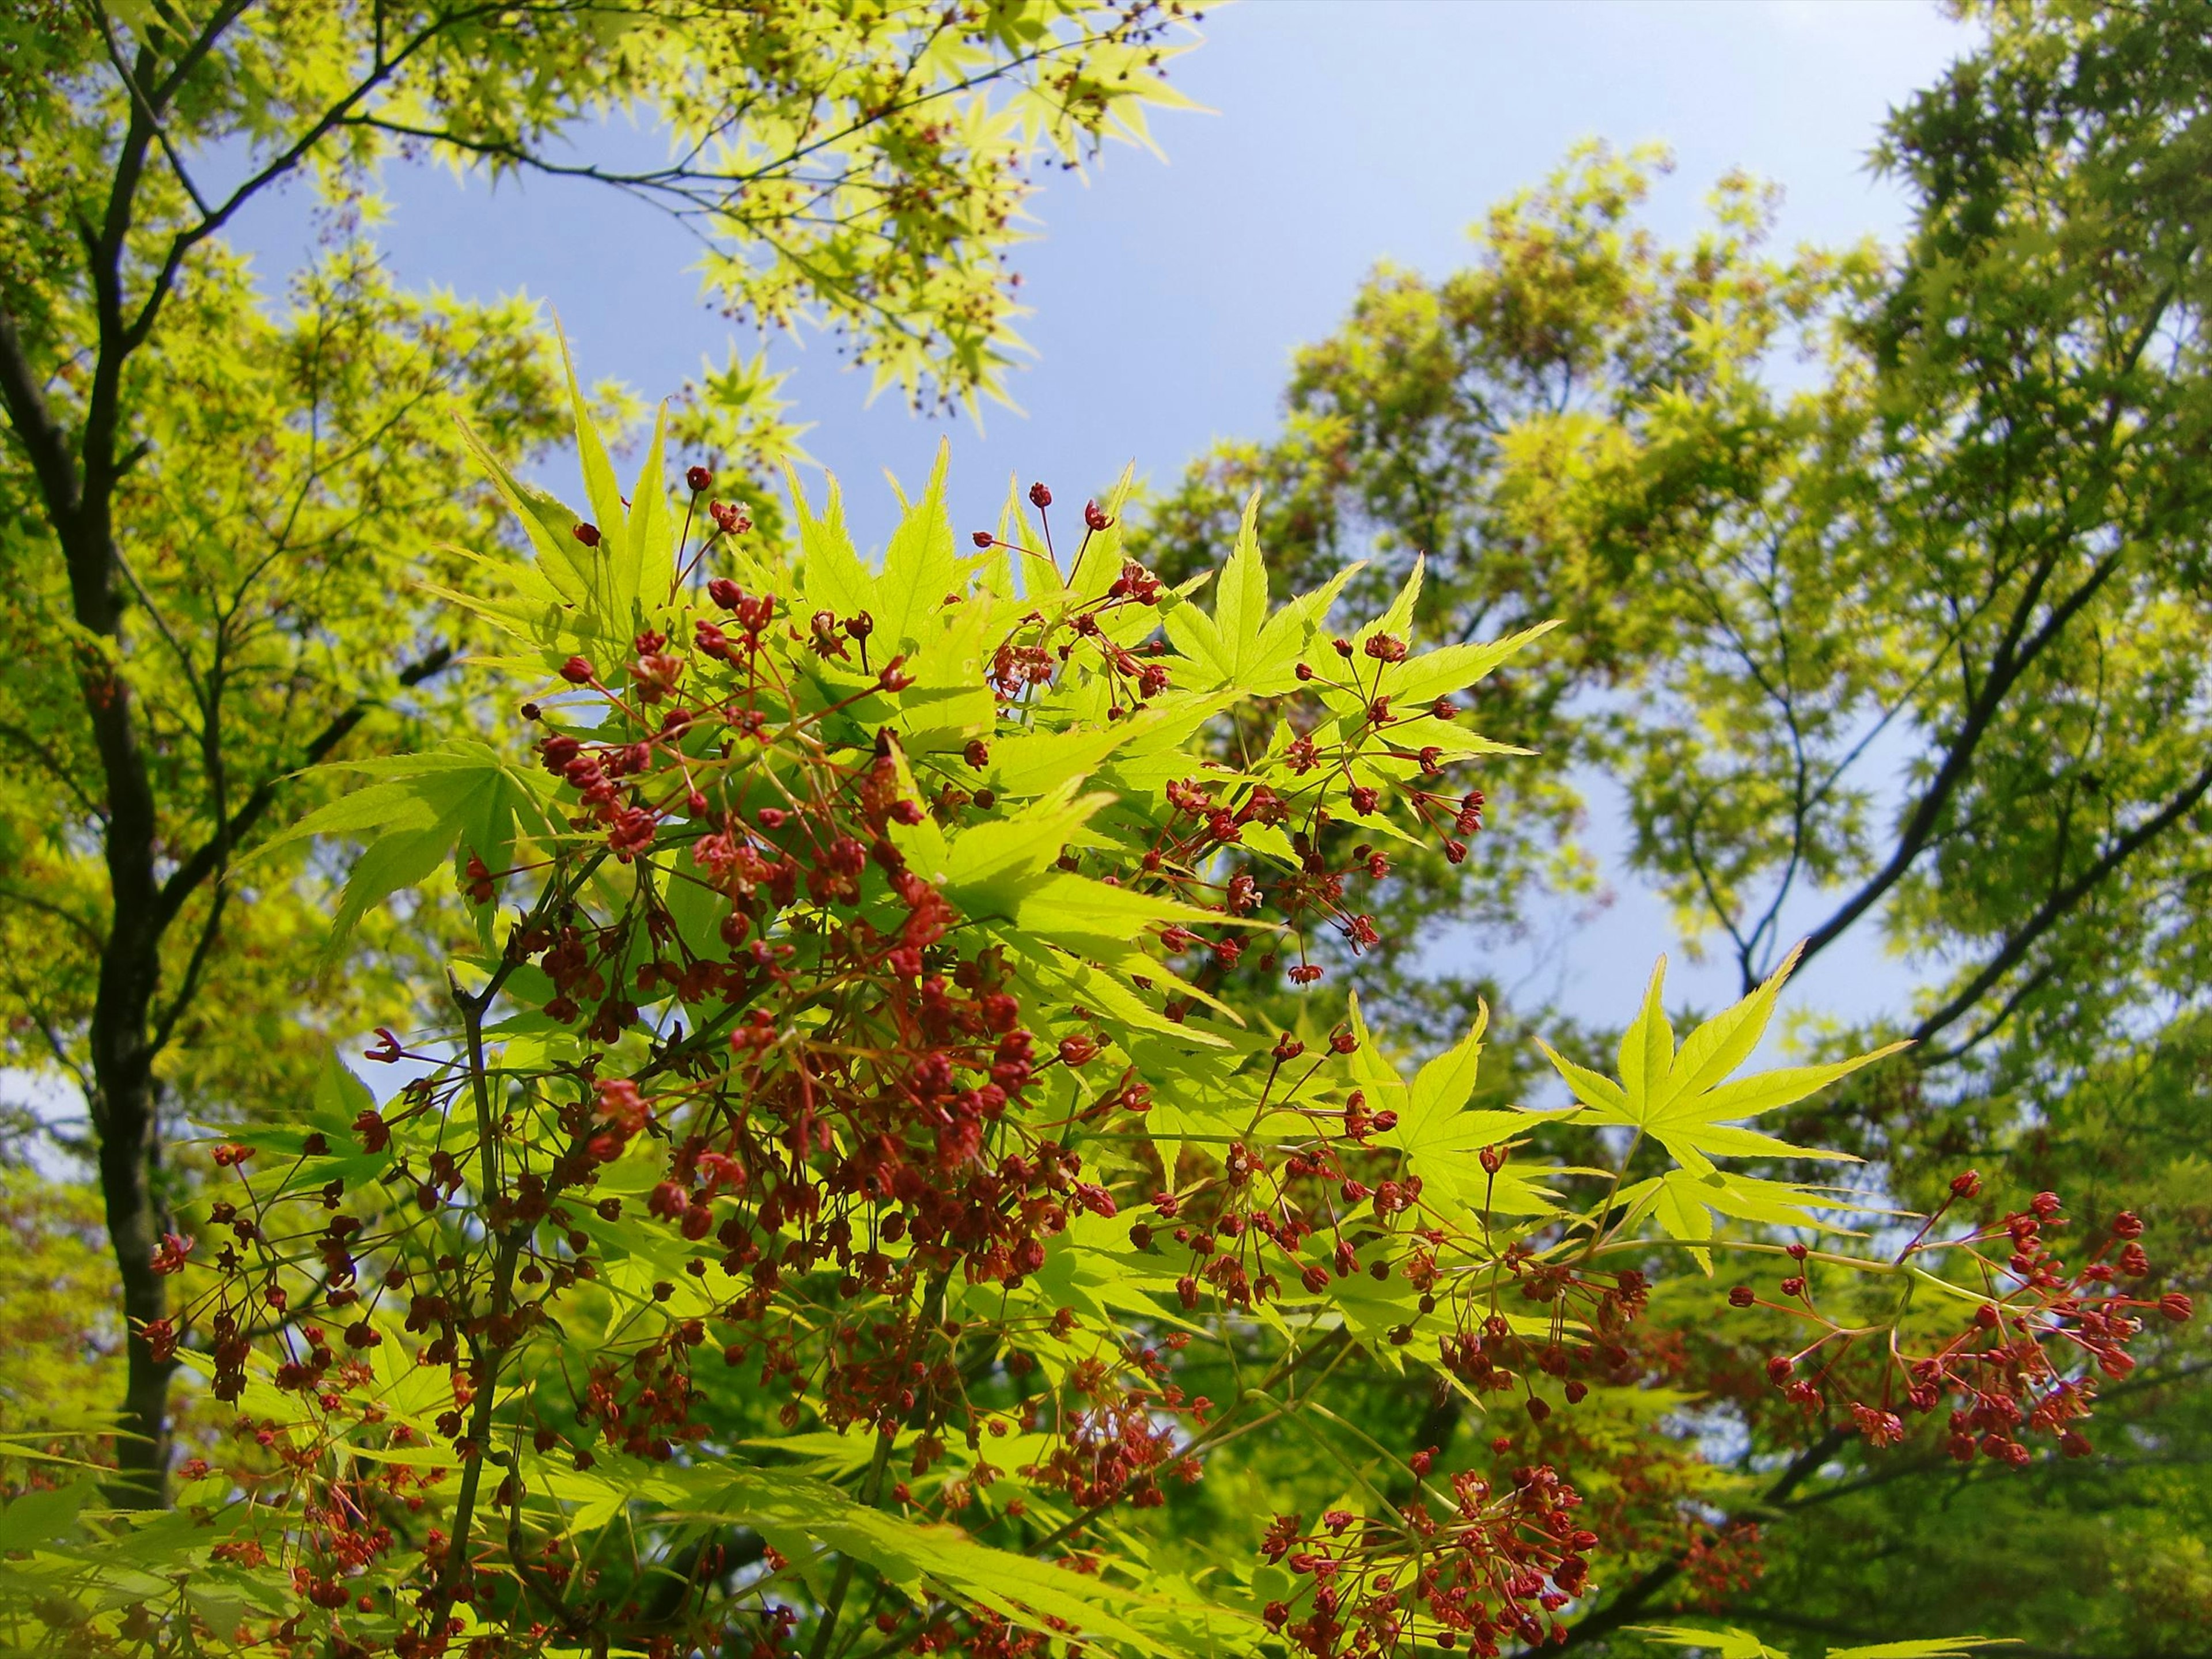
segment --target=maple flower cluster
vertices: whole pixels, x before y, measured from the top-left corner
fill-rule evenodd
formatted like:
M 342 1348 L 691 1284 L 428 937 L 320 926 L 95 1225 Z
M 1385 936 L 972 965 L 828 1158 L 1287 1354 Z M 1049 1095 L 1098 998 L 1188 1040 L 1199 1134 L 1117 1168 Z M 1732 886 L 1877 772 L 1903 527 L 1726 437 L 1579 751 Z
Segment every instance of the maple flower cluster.
M 1942 1439 L 1951 1457 L 1965 1463 L 1982 1455 L 2019 1466 L 2032 1461 L 2026 1435 L 2048 1435 L 2066 1457 L 2087 1456 L 2093 1449 L 2081 1425 L 2094 1405 L 2098 1378 L 2124 1379 L 2136 1365 L 2130 1347 L 2152 1316 L 2179 1323 L 2194 1316 L 2187 1294 L 2130 1295 L 2125 1284 L 2151 1274 L 2140 1217 L 2119 1212 L 2087 1261 L 2069 1270 L 2053 1239 L 2067 1225 L 2057 1194 L 2039 1192 L 2027 1207 L 1948 1238 L 1933 1236 L 1949 1209 L 1981 1194 L 1980 1176 L 1971 1170 L 1954 1177 L 1944 1202 L 1900 1251 L 1893 1267 L 1910 1273 L 1917 1259 L 1954 1251 L 1972 1262 L 1990 1291 L 1976 1297 L 1961 1325 L 1917 1351 L 1891 1327 L 1871 1332 L 1823 1316 L 1816 1298 L 1811 1252 L 1802 1243 L 1784 1247 L 1797 1268 L 1780 1281 L 1781 1304 L 1765 1301 L 1748 1285 L 1730 1291 L 1732 1306 L 1778 1308 L 1813 1323 L 1820 1332 L 1809 1345 L 1769 1358 L 1766 1373 L 1787 1399 L 1809 1414 L 1821 1413 L 1840 1389 L 1853 1427 L 1877 1449 L 1905 1440 L 1908 1416 L 1930 1414 L 1950 1401 Z M 1869 1335 L 1881 1337 L 1881 1358 L 1872 1381 L 1850 1360 Z

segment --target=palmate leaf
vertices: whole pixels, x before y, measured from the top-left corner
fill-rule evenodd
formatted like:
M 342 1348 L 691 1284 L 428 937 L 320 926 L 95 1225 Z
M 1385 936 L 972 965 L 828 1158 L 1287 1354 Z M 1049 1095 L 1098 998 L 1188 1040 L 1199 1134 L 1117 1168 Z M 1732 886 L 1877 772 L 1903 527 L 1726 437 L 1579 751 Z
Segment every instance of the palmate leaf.
M 367 773 L 374 781 L 324 806 L 258 850 L 257 858 L 297 842 L 318 838 L 356 839 L 367 843 L 350 869 L 325 949 L 332 955 L 341 948 L 362 915 L 400 890 L 420 884 L 449 858 L 465 860 L 472 853 L 495 872 L 512 865 L 517 836 L 544 840 L 557 832 L 543 803 L 538 775 L 516 768 L 498 751 L 478 741 L 462 740 L 416 754 L 337 763 L 328 769 Z M 487 939 L 496 907 L 484 904 L 477 908 Z
M 894 655 L 912 653 L 939 628 L 934 618 L 945 609 L 947 596 L 967 586 L 962 559 L 957 555 L 945 498 L 949 446 L 941 443 L 921 500 L 902 501 L 905 509 L 885 548 L 880 569 L 872 570 L 856 549 L 845 520 L 840 487 L 835 475 L 829 476 L 823 509 L 814 513 L 793 471 L 786 469 L 803 555 L 802 590 L 807 606 L 844 619 L 866 612 L 875 625 L 870 645 L 871 662 L 879 665 Z
M 1542 1049 L 1583 1107 L 1575 1121 L 1629 1127 L 1659 1141 L 1678 1164 L 1698 1176 L 1711 1175 L 1716 1157 L 1786 1156 L 1854 1161 L 1846 1154 L 1800 1147 L 1731 1122 L 1802 1100 L 1844 1077 L 1908 1045 L 1899 1042 L 1842 1061 L 1784 1068 L 1729 1081 L 1723 1079 L 1754 1049 L 1765 1030 L 1779 991 L 1798 959 L 1795 951 L 1771 977 L 1746 998 L 1695 1030 L 1679 1048 L 1662 1006 L 1665 957 L 1656 965 L 1641 1010 L 1620 1041 L 1617 1081 L 1570 1061 L 1538 1040 Z
M 1469 1109 L 1487 1022 L 1487 1005 L 1480 1001 L 1472 1027 L 1458 1044 L 1425 1062 L 1409 1085 L 1401 1082 L 1374 1042 L 1353 996 L 1350 1015 L 1356 1042 L 1352 1072 L 1368 1094 L 1370 1110 L 1388 1109 L 1398 1114 L 1395 1126 L 1374 1136 L 1377 1143 L 1402 1150 L 1410 1170 L 1424 1182 L 1424 1198 L 1497 1214 L 1523 1216 L 1546 1213 L 1556 1208 L 1556 1194 L 1537 1185 L 1510 1162 L 1493 1175 L 1480 1165 L 1485 1147 L 1510 1146 L 1542 1123 L 1559 1117 L 1522 1109 Z
M 1294 599 L 1269 616 L 1268 582 L 1257 541 L 1258 492 L 1246 502 L 1237 542 L 1217 583 L 1214 612 L 1209 617 L 1190 602 L 1161 608 L 1163 629 L 1187 665 L 1176 676 L 1177 681 L 1202 690 L 1231 686 L 1248 696 L 1275 696 L 1297 685 L 1296 664 L 1317 634 L 1338 594 L 1361 567 L 1355 562 L 1337 572 L 1323 587 Z

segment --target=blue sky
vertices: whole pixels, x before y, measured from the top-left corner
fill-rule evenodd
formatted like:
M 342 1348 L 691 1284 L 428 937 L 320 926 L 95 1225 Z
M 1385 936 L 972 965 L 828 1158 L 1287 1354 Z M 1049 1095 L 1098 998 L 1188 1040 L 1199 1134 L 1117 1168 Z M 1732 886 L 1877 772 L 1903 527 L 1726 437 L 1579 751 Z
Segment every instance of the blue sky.
M 1334 325 L 1363 272 L 1381 258 L 1442 272 L 1466 257 L 1465 229 L 1493 200 L 1540 179 L 1579 138 L 1668 143 L 1680 165 L 1654 200 L 1651 220 L 1663 235 L 1688 233 L 1713 179 L 1738 166 L 1784 186 L 1783 239 L 1824 242 L 1894 234 L 1905 217 L 1901 195 L 1864 167 L 1883 114 L 1972 44 L 1973 32 L 1918 0 L 1249 0 L 1207 15 L 1204 45 L 1180 62 L 1178 83 L 1213 113 L 1165 114 L 1154 125 L 1167 161 L 1116 147 L 1086 180 L 1055 178 L 1036 202 L 1036 238 L 1021 258 L 1036 360 L 1012 387 L 1025 412 L 988 411 L 986 427 L 917 421 L 890 395 L 872 408 L 826 341 L 778 344 L 813 454 L 846 479 L 860 533 L 881 535 L 890 508 L 881 471 L 921 472 L 941 431 L 951 438 L 956 509 L 979 525 L 993 521 L 1011 471 L 1073 499 L 1103 489 L 1128 462 L 1163 483 L 1213 438 L 1267 432 L 1291 351 Z M 557 307 L 588 377 L 615 376 L 655 398 L 727 353 L 732 327 L 701 304 L 686 236 L 653 212 L 586 185 L 539 181 L 496 191 L 422 169 L 392 173 L 386 241 L 401 276 L 483 297 L 521 289 Z M 1601 919 L 1544 945 L 1502 951 L 1494 964 L 1594 1018 L 1622 1019 L 1669 931 L 1662 908 L 1621 872 L 1618 901 Z M 1812 1001 L 1850 1012 L 1902 1003 L 1910 980 L 1869 947 L 1834 951 L 1808 971 Z M 272 277 L 297 261 L 307 242 L 302 191 L 242 222 L 239 238 Z M 1617 811 L 1601 793 L 1595 826 L 1601 847 L 1618 847 Z M 1682 981 L 1709 1003 L 1731 988 L 1717 973 Z

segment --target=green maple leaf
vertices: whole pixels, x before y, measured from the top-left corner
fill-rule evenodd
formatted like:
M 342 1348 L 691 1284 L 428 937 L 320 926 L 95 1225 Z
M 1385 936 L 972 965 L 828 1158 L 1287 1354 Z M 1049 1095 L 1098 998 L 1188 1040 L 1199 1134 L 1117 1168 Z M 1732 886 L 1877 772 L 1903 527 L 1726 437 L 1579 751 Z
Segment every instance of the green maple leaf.
M 1737 1122 L 1802 1100 L 1849 1074 L 1908 1045 L 1899 1042 L 1845 1060 L 1778 1069 L 1728 1081 L 1763 1036 L 1782 986 L 1799 959 L 1795 950 L 1772 976 L 1740 1002 L 1698 1027 L 1677 1049 L 1672 1028 L 1661 1006 L 1666 958 L 1656 965 L 1641 1010 L 1621 1039 L 1617 1081 L 1567 1060 L 1546 1044 L 1539 1044 L 1583 1107 L 1573 1121 L 1627 1127 L 1658 1140 L 1679 1165 L 1698 1176 L 1713 1175 L 1715 1157 L 1789 1156 L 1856 1162 L 1847 1154 L 1803 1148 Z
M 1322 588 L 1293 599 L 1270 616 L 1267 572 L 1257 544 L 1258 492 L 1246 502 L 1237 539 L 1217 584 L 1215 609 L 1210 618 L 1193 602 L 1162 607 L 1162 624 L 1170 641 L 1189 666 L 1177 678 L 1199 690 L 1231 686 L 1251 696 L 1276 695 L 1295 687 L 1297 661 L 1317 633 L 1340 592 L 1361 567 L 1355 563 L 1339 571 Z
M 1369 1109 L 1396 1112 L 1395 1126 L 1376 1135 L 1376 1142 L 1402 1150 L 1410 1170 L 1422 1178 L 1425 1201 L 1509 1215 L 1539 1215 L 1554 1210 L 1556 1194 L 1539 1186 L 1510 1164 L 1492 1174 L 1482 1167 L 1480 1156 L 1487 1146 L 1509 1147 L 1540 1123 L 1559 1118 L 1522 1109 L 1470 1109 L 1487 1022 L 1487 1005 L 1479 1000 L 1472 1028 L 1458 1044 L 1425 1062 L 1409 1085 L 1402 1082 L 1374 1043 L 1353 996 L 1350 1009 L 1356 1048 L 1353 1072 L 1369 1097 Z

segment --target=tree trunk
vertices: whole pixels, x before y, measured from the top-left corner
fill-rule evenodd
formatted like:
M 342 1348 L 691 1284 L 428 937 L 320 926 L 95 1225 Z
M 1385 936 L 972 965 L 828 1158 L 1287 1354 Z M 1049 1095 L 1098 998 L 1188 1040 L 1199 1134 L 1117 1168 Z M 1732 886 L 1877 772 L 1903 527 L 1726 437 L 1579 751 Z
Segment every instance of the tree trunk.
M 167 918 L 156 866 L 159 835 L 155 803 L 127 684 L 111 665 L 88 665 L 80 682 L 101 759 L 107 811 L 105 851 L 112 908 L 88 1037 L 95 1095 L 88 1105 L 99 1142 L 99 1179 L 128 1323 L 126 1386 L 118 1449 L 119 1476 L 113 1496 L 125 1507 L 159 1507 L 166 1503 L 169 1441 L 166 1403 L 173 1362 L 156 1359 L 144 1328 L 169 1314 L 165 1280 L 153 1267 L 153 1254 L 171 1221 L 158 1182 L 161 1157 L 160 1086 L 154 1073 L 153 1016 Z M 77 620 L 88 629 L 112 641 L 119 637 L 120 608 L 112 582 L 117 563 L 103 495 L 66 541 Z
M 158 1086 L 143 1067 L 137 1082 L 112 1093 L 103 1081 L 99 1154 L 100 1180 L 129 1331 L 126 1380 L 117 1444 L 118 1476 L 110 1492 L 120 1508 L 153 1508 L 166 1505 L 170 1443 L 167 1406 L 173 1361 L 157 1360 L 143 1330 L 168 1314 L 166 1281 L 151 1266 L 154 1251 L 171 1224 L 167 1207 L 159 1188 Z

